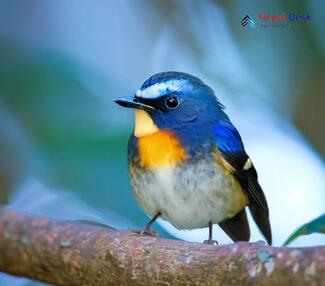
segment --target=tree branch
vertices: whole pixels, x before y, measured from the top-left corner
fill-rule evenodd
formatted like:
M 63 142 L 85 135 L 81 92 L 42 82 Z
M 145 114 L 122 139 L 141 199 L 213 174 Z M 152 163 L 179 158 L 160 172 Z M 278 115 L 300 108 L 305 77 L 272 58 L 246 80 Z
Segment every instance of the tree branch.
M 27 277 L 49 283 L 60 285 L 216 285 L 325 285 L 325 247 L 293 248 L 273 248 L 260 243 L 238 243 L 229 245 L 215 246 L 190 243 L 186 242 L 141 236 L 129 231 L 118 231 L 94 226 L 77 224 L 18 214 L 7 210 L 0 210 L 0 271 L 19 276 Z

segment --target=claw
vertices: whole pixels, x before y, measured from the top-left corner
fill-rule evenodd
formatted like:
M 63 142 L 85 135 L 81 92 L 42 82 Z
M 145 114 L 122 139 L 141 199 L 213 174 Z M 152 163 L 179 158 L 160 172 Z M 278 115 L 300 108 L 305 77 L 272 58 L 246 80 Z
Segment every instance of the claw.
M 141 236 L 144 236 L 157 237 L 155 238 L 159 237 L 159 234 L 156 232 L 145 230 L 133 230 L 131 231 Z
M 204 239 L 203 244 L 215 245 L 214 244 L 218 245 L 218 242 L 216 240 L 208 239 L 209 240 L 205 240 Z

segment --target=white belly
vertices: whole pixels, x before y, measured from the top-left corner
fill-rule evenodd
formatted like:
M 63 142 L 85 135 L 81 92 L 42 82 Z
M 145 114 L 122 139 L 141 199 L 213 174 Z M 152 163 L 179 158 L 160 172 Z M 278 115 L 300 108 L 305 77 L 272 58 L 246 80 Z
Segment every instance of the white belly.
M 232 217 L 245 207 L 248 201 L 240 186 L 233 176 L 227 172 L 224 168 L 211 161 L 202 160 L 194 165 L 177 166 L 173 168 L 164 167 L 147 170 L 135 167 L 129 169 L 131 181 L 134 193 L 138 201 L 144 210 L 149 216 L 153 216 L 160 212 L 163 219 L 168 221 L 177 228 L 182 229 L 187 229 L 207 227 L 210 220 L 213 223 L 218 223 L 228 218 Z

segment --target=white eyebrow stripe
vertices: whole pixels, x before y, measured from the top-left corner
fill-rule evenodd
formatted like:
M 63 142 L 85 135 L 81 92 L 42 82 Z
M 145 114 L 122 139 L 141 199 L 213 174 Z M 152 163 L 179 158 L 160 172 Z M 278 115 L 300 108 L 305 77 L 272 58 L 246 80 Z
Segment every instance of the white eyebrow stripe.
M 141 89 L 136 92 L 136 96 L 139 97 L 143 98 L 152 99 L 157 98 L 164 95 L 168 92 L 175 92 L 181 89 L 182 86 L 187 83 L 187 80 L 170 80 L 168 81 L 154 84 L 142 90 Z

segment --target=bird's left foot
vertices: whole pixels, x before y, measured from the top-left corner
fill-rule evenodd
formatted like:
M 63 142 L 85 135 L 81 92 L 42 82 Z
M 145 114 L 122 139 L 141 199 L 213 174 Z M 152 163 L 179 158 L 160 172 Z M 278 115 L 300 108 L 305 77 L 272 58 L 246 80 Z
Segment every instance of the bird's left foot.
M 204 239 L 203 244 L 215 245 L 214 244 L 218 245 L 218 242 L 217 241 L 212 239 L 207 239 L 209 240 L 205 240 Z

